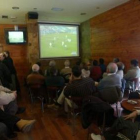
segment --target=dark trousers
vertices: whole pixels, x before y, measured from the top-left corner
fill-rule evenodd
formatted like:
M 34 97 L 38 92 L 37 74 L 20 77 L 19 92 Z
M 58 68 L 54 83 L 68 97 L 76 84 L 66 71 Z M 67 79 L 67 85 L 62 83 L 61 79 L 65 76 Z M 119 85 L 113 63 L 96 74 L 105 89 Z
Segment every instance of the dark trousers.
M 7 127 L 11 133 L 13 132 L 16 127 L 16 123 L 21 119 L 19 117 L 5 113 L 4 111 L 0 109 L 0 122 L 4 123 Z

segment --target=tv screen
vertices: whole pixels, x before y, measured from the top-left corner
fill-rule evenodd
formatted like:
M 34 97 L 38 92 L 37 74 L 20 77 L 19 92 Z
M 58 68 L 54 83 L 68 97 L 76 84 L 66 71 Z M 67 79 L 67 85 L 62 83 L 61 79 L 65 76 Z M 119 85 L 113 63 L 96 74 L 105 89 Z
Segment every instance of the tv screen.
M 18 30 L 18 31 L 6 29 L 5 31 L 6 37 L 6 43 L 9 44 L 25 44 L 26 42 L 26 31 L 24 30 Z
M 40 54 L 40 58 L 58 58 L 75 57 L 79 57 L 79 25 L 56 24 L 46 23 L 48 24 L 39 23 L 39 38 Z

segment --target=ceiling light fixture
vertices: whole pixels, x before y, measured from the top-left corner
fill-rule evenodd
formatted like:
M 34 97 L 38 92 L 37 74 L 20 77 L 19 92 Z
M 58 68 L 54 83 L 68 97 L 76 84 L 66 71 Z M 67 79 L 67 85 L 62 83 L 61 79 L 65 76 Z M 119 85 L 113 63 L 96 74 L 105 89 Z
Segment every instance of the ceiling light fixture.
M 12 19 L 16 19 L 18 17 L 14 16 L 9 17 Z
M 17 10 L 20 8 L 18 7 L 12 7 L 12 9 Z
M 55 7 L 50 10 L 55 11 L 63 11 L 63 9 L 61 8 L 57 8 Z
M 86 15 L 86 13 L 82 13 L 79 15 Z

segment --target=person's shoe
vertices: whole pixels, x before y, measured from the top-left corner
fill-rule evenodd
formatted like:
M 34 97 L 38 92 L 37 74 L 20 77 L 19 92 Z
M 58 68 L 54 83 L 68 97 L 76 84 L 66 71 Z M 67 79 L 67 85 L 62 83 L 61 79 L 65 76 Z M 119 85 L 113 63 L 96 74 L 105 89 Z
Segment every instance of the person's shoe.
M 97 135 L 93 133 L 91 135 L 92 140 L 102 140 L 101 137 L 101 135 Z
M 24 112 L 25 112 L 26 108 L 24 107 L 18 107 L 18 109 L 16 113 L 16 114 L 20 114 Z
M 50 104 L 52 105 L 47 105 L 48 108 L 56 110 L 60 109 L 60 106 L 59 106 L 55 104 Z
M 36 121 L 37 120 L 22 120 L 21 118 L 21 120 L 16 123 L 16 124 L 20 131 L 24 132 L 23 133 L 31 131 L 31 130 L 33 127 Z

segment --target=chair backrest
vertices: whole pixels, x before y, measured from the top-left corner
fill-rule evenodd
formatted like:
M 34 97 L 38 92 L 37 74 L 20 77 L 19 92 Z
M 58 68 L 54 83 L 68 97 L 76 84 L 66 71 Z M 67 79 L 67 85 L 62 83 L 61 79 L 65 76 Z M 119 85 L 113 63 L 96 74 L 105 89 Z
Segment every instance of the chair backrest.
M 43 85 L 41 84 L 36 83 L 36 84 L 27 85 L 30 87 L 28 88 L 35 89 L 39 88 Z
M 32 84 L 28 85 L 29 91 L 30 89 L 30 94 L 31 94 L 35 97 L 42 95 L 43 95 L 43 91 L 42 93 L 43 88 L 42 84 L 38 83 L 34 84 Z
M 70 95 L 69 99 L 71 100 L 72 106 L 72 110 L 75 112 L 81 112 L 83 101 L 83 97 L 71 97 Z M 75 103 L 77 107 L 75 109 Z
M 69 82 L 69 78 L 71 75 L 71 73 L 66 73 L 68 74 L 63 75 L 63 77 L 65 81 L 65 83 L 68 83 Z
M 140 85 L 140 81 L 139 78 L 135 78 L 132 80 L 134 83 L 134 90 L 138 89 Z
M 122 98 L 122 96 L 121 89 L 117 87 L 107 87 L 109 88 L 105 88 L 99 91 L 99 96 L 102 100 L 111 104 L 116 103 L 116 102 L 121 100 Z

